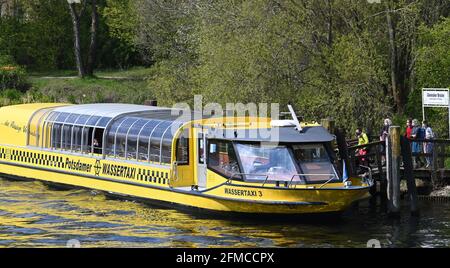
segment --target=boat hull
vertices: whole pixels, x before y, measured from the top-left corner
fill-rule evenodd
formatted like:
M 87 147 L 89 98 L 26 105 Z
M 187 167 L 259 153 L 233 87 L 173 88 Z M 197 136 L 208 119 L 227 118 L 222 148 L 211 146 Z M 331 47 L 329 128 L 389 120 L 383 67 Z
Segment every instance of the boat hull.
M 257 215 L 280 214 L 292 215 L 301 214 L 315 214 L 339 212 L 344 211 L 354 202 L 368 197 L 368 187 L 312 189 L 278 189 L 266 187 L 245 187 L 241 185 L 224 183 L 206 191 L 188 191 L 167 187 L 150 186 L 139 183 L 117 181 L 113 179 L 90 176 L 58 171 L 52 171 L 37 167 L 33 168 L 15 163 L 9 163 L 2 161 L 0 165 L 0 173 L 12 176 L 38 180 L 58 184 L 73 186 L 102 191 L 116 195 L 162 203 L 168 206 L 178 207 L 182 206 L 187 208 L 220 212 L 227 212 Z M 267 197 L 258 199 L 247 196 L 226 195 L 225 193 L 246 193 L 241 189 L 248 189 L 249 193 L 254 192 L 258 195 Z

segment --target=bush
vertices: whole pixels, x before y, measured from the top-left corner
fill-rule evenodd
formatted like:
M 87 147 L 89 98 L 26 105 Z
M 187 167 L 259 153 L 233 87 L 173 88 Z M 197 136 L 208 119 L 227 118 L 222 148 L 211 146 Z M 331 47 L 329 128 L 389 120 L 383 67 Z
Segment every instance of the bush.
M 4 106 L 18 104 L 22 103 L 23 101 L 22 102 L 23 93 L 19 91 L 16 89 L 5 89 L 0 92 L 0 106 Z
M 0 55 L 0 90 L 4 90 L 8 88 L 11 89 L 16 89 L 22 91 L 27 91 L 28 87 L 25 70 L 21 67 L 16 65 L 13 61 L 10 56 L 4 56 Z

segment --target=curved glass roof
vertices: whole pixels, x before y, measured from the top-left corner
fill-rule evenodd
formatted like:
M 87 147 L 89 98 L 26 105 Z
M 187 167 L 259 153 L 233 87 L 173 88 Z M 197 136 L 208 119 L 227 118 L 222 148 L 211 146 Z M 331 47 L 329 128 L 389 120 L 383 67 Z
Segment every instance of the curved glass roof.
M 185 123 L 194 119 L 191 113 L 186 114 L 180 109 L 174 109 L 159 107 L 138 105 L 122 104 L 86 104 L 82 105 L 78 105 L 59 107 L 50 112 L 45 116 L 44 125 L 51 129 L 66 126 L 71 128 L 74 127 L 99 129 L 103 129 L 103 139 L 100 141 L 103 155 L 140 161 L 144 161 L 160 163 L 170 163 L 173 138 L 180 127 Z M 73 143 L 73 136 L 71 141 L 65 141 L 61 143 Z M 56 135 L 54 139 L 60 139 Z M 66 131 L 64 127 L 61 131 Z

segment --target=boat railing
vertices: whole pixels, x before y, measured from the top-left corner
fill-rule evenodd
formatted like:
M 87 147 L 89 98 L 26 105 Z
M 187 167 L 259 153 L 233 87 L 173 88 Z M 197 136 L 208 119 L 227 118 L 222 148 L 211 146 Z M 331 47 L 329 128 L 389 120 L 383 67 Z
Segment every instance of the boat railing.
M 290 188 L 293 183 L 295 177 L 298 177 L 300 181 L 304 181 L 305 185 L 307 182 L 306 176 L 307 177 L 313 177 L 326 176 L 331 177 L 331 178 L 321 185 L 319 188 L 322 188 L 323 186 L 336 179 L 336 175 L 334 174 L 310 174 L 306 173 L 302 174 L 297 174 L 293 175 L 288 185 Z M 294 184 L 295 186 L 296 188 L 296 184 Z M 304 177 L 304 179 L 301 178 Z
M 334 174 L 309 174 L 306 173 L 302 174 L 294 174 L 287 185 L 287 187 L 291 187 L 294 183 L 294 178 L 298 177 L 300 181 L 303 181 L 305 185 L 307 182 L 306 176 L 311 177 L 317 176 L 316 177 L 322 176 L 326 176 L 331 177 L 328 181 L 321 185 L 320 189 L 321 188 L 325 185 L 334 180 L 336 180 L 336 175 Z M 242 178 L 245 176 L 259 177 L 263 177 L 265 178 L 262 184 L 263 187 L 267 182 L 269 180 L 269 176 L 273 174 L 266 174 L 246 173 L 233 173 L 228 179 L 226 184 L 230 184 L 232 180 L 238 177 L 238 176 Z
M 239 176 L 263 176 L 265 177 L 265 181 L 267 181 L 269 175 L 268 174 L 264 174 L 248 173 L 236 173 L 232 174 L 229 178 L 228 177 L 227 184 L 230 184 L 233 179 Z M 264 183 L 263 184 L 264 186 Z

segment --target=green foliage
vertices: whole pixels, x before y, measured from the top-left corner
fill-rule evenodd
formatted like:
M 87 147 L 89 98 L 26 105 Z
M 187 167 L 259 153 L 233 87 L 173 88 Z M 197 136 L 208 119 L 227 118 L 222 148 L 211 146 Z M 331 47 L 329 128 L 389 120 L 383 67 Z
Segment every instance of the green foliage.
M 239 4 L 231 1 L 224 1 L 211 6 L 206 3 L 199 12 L 205 17 L 199 24 L 198 35 L 198 42 L 199 66 L 196 75 L 196 82 L 199 86 L 199 91 L 204 95 L 206 100 L 222 103 L 231 102 L 277 102 L 283 105 L 287 104 L 297 92 L 301 84 L 301 73 L 304 67 L 302 63 L 309 57 L 299 39 L 303 30 L 298 25 L 292 25 L 293 21 L 272 1 L 245 1 Z M 228 10 L 219 14 L 214 10 Z
M 132 5 L 136 12 L 138 21 L 137 25 L 135 43 L 147 63 L 153 63 L 173 59 L 177 61 L 192 65 L 195 62 L 191 61 L 196 57 L 196 31 L 195 24 L 200 15 L 197 12 L 197 2 L 188 0 L 156 0 L 152 1 L 142 0 L 135 0 Z
M 417 81 L 415 90 L 409 95 L 407 109 L 410 114 L 418 118 L 422 118 L 422 103 L 421 88 L 448 88 L 450 85 L 450 55 L 449 51 L 450 43 L 450 18 L 446 18 L 432 27 L 421 25 L 419 33 L 419 47 L 417 51 L 417 60 L 415 69 L 416 73 Z M 441 137 L 448 137 L 448 111 L 445 109 L 431 108 L 427 108 L 426 113 L 427 119 L 434 127 L 436 133 Z
M 416 69 L 417 75 L 417 83 L 419 87 L 448 87 L 450 84 L 450 55 L 449 51 L 450 45 L 450 18 L 448 18 L 433 26 L 431 29 L 425 26 L 420 27 L 420 35 L 419 37 L 420 47 L 417 52 L 417 65 Z
M 384 118 L 391 116 L 390 104 L 390 100 L 382 90 L 383 85 L 387 78 L 383 65 L 382 58 L 376 56 L 376 45 L 365 31 L 357 36 L 351 35 L 337 38 L 335 45 L 325 56 L 326 63 L 322 68 L 327 70 L 327 79 L 320 79 L 324 72 L 318 71 L 311 72 L 310 80 L 317 81 L 325 80 L 322 83 L 313 82 L 314 87 L 308 87 L 311 93 L 300 101 L 305 113 L 316 120 L 330 116 L 335 118 L 337 124 L 344 127 L 348 133 L 352 133 L 358 127 L 364 128 L 370 133 L 376 133 L 382 125 Z M 319 97 L 318 101 L 313 105 L 309 104 L 310 100 Z M 320 96 L 314 96 L 314 92 L 320 92 Z
M 194 94 L 202 94 L 205 102 L 279 103 L 283 111 L 289 102 L 308 120 L 319 120 L 325 117 L 332 117 L 351 134 L 357 126 L 364 128 L 369 132 L 377 133 L 382 124 L 383 118 L 394 117 L 394 121 L 403 126 L 407 117 L 421 118 L 420 88 L 425 87 L 448 87 L 450 83 L 449 24 L 448 13 L 450 2 L 439 0 L 403 0 L 372 4 L 365 1 L 331 0 L 276 1 L 238 0 L 211 1 L 207 0 L 104 0 L 99 2 L 98 68 L 123 68 L 142 63 L 149 64 L 150 68 L 129 71 L 97 72 L 98 76 L 126 76 L 125 79 L 49 79 L 33 78 L 33 88 L 21 97 L 25 102 L 44 99 L 77 103 L 90 102 L 122 102 L 141 103 L 145 100 L 157 98 L 160 104 L 169 106 L 176 102 L 192 103 Z M 47 75 L 48 69 L 51 76 L 69 76 L 74 74 L 59 69 L 73 68 L 74 64 L 71 22 L 66 1 L 54 0 L 19 0 L 21 13 L 0 18 L 0 55 L 11 55 L 18 64 L 25 65 L 39 75 Z M 447 113 L 430 109 L 429 117 L 441 137 L 445 133 Z M 86 50 L 89 43 L 89 5 L 81 18 L 82 50 Z M 387 19 L 387 13 L 391 17 L 395 39 L 390 42 Z M 407 115 L 398 114 L 398 108 L 408 95 Z M 400 94 L 394 94 L 393 86 L 397 84 Z M 397 81 L 391 81 L 391 71 L 396 74 Z M 391 44 L 395 50 L 395 59 L 390 53 Z
M 70 17 L 68 14 L 66 1 L 52 0 L 33 0 L 29 1 L 21 0 L 16 2 L 16 8 L 22 11 L 15 16 L 7 17 L 0 19 L 0 49 L 6 54 L 13 56 L 15 61 L 30 68 L 66 68 L 74 65 L 72 47 L 74 47 L 70 33 L 72 29 Z
M 137 33 L 136 32 L 136 26 L 138 23 L 138 18 L 136 12 L 137 12 L 133 5 L 133 1 L 127 0 L 106 0 L 106 4 L 104 8 L 100 10 L 100 14 L 104 19 L 109 28 L 109 36 L 122 40 L 126 44 L 133 47 Z
M 0 106 L 3 106 L 17 104 L 22 103 L 22 99 L 23 93 L 19 91 L 16 89 L 7 89 L 0 91 Z
M 15 64 L 11 56 L 0 55 L 0 91 L 2 90 L 9 89 L 26 90 L 28 86 L 27 82 L 27 78 L 25 70 L 21 67 Z
M 195 86 L 193 83 L 191 67 L 185 65 L 175 60 L 167 60 L 158 63 L 153 66 L 149 74 L 147 88 L 153 92 L 160 105 L 170 106 L 178 102 L 185 102 L 191 104 L 193 103 L 193 99 Z
M 33 86 L 31 99 L 39 101 L 65 102 L 76 103 L 87 103 L 118 102 L 142 104 L 147 100 L 155 98 L 152 91 L 145 89 L 146 82 L 140 73 L 144 73 L 142 69 L 130 70 L 123 72 L 116 72 L 100 71 L 97 75 L 109 78 L 89 78 L 85 79 L 58 77 L 52 78 L 32 77 L 31 80 Z
M 17 0 L 16 5 L 20 12 L 14 16 L 0 17 L 0 54 L 11 55 L 19 65 L 26 65 L 28 69 L 37 70 L 69 69 L 75 67 L 72 21 L 69 12 L 67 1 L 55 0 Z M 99 12 L 98 47 L 97 51 L 98 67 L 103 68 L 123 68 L 142 63 L 130 40 L 119 38 L 117 27 L 121 29 L 126 26 L 118 26 L 119 22 L 127 23 L 126 17 L 131 18 L 131 10 L 123 10 L 121 17 L 115 20 L 117 13 L 108 9 L 109 5 L 118 9 L 123 7 L 117 3 L 128 2 L 123 0 L 109 0 L 107 1 L 99 1 Z M 82 50 L 86 52 L 90 39 L 90 11 L 89 5 L 80 19 Z M 108 25 L 111 20 L 115 23 Z

